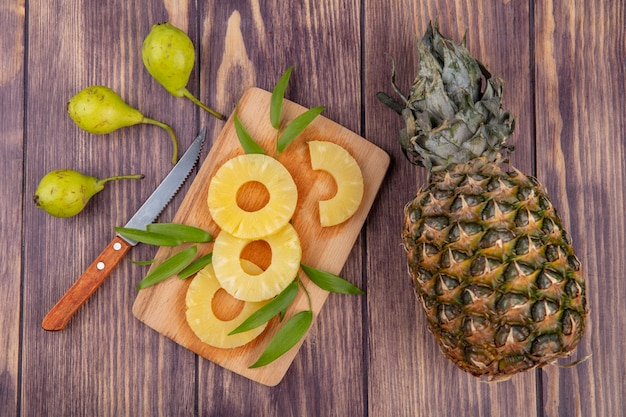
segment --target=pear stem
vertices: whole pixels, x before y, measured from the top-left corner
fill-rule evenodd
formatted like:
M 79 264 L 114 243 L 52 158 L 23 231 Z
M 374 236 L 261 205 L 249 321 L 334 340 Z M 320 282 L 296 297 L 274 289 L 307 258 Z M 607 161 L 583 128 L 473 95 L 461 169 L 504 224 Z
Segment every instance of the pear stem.
M 178 155 L 178 141 L 174 131 L 169 125 L 154 119 L 149 118 L 144 116 L 142 123 L 151 124 L 156 125 L 166 130 L 169 134 L 172 140 L 173 152 L 171 162 L 173 166 L 177 163 Z
M 99 179 L 96 180 L 96 189 L 99 191 L 103 189 L 105 184 L 111 181 L 112 181 L 127 179 L 141 180 L 146 176 L 143 174 L 133 174 L 131 175 L 126 175 L 112 176 L 107 178 Z
M 209 107 L 204 104 L 190 93 L 185 87 L 184 89 L 180 91 L 184 94 L 183 95 L 199 106 L 203 109 L 208 112 L 212 115 L 220 120 L 224 120 L 225 118 L 226 117 L 213 109 Z
M 125 179 L 132 179 L 139 180 L 144 179 L 145 175 L 143 174 L 134 174 L 130 175 L 126 175 L 112 176 L 107 178 L 101 179 L 98 180 L 98 182 L 103 184 L 112 181 L 120 180 Z

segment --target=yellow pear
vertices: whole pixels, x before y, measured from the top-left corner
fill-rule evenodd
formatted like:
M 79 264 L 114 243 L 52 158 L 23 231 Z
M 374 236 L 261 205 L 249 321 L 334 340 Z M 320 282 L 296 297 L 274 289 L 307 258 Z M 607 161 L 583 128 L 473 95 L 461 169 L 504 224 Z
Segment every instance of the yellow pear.
M 121 128 L 143 123 L 156 125 L 166 130 L 170 135 L 173 145 L 172 163 L 176 164 L 178 151 L 178 142 L 175 134 L 168 124 L 146 117 L 138 110 L 130 106 L 114 91 L 108 87 L 97 85 L 83 89 L 69 100 L 67 106 L 67 112 L 72 119 L 81 129 L 94 134 L 107 134 Z
M 130 179 L 142 179 L 144 176 L 140 174 L 117 176 L 101 179 L 91 176 L 69 169 L 61 169 L 51 171 L 42 178 L 33 196 L 33 200 L 37 207 L 43 209 L 52 216 L 65 218 L 73 216 L 79 213 L 93 196 L 104 189 L 106 183 L 113 180 Z
M 195 61 L 195 51 L 193 43 L 186 33 L 168 22 L 154 24 L 144 40 L 142 48 L 142 57 L 144 65 L 153 78 L 163 86 L 168 92 L 177 97 L 186 97 L 199 106 L 220 120 L 224 119 L 223 115 L 204 104 L 191 94 L 186 87 Z

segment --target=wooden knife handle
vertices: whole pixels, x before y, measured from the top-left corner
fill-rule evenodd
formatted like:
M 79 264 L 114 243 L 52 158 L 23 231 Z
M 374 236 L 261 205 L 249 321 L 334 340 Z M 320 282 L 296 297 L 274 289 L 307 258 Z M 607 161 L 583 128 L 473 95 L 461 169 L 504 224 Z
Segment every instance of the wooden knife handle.
M 122 259 L 131 247 L 131 245 L 117 235 L 89 267 L 84 272 L 47 314 L 42 322 L 42 329 L 49 331 L 58 331 L 63 329 L 76 312 L 87 300 L 105 280 L 114 268 Z

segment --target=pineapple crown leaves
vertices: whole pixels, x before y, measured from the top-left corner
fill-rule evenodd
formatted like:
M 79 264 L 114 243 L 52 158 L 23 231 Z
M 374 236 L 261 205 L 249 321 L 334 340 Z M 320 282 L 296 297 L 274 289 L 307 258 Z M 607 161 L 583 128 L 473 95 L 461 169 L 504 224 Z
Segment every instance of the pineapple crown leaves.
M 429 24 L 427 31 L 417 46 L 419 57 L 418 75 L 409 91 L 408 99 L 401 93 L 395 82 L 395 65 L 392 60 L 392 86 L 405 104 L 400 104 L 383 92 L 377 94 L 379 100 L 401 115 L 407 126 L 401 130 L 399 140 L 405 156 L 413 163 L 434 171 L 443 170 L 454 164 L 463 163 L 478 157 L 485 157 L 491 161 L 500 160 L 502 151 L 513 149 L 504 142 L 513 133 L 515 121 L 509 112 L 501 106 L 502 80 L 492 76 L 482 64 L 471 56 L 465 45 L 465 39 L 459 44 L 442 36 L 437 25 Z

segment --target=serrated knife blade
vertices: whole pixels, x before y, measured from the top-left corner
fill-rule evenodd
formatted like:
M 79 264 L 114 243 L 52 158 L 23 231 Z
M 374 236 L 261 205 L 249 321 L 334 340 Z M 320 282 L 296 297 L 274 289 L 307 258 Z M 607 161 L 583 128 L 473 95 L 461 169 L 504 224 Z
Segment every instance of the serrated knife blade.
M 126 254 L 137 242 L 116 235 L 101 253 L 51 309 L 42 321 L 42 329 L 49 331 L 58 331 L 63 329 L 78 310 L 105 280 Z M 181 158 L 156 189 L 125 225 L 130 228 L 144 229 L 156 219 L 182 186 L 197 163 L 206 135 L 206 126 L 201 131 Z
M 147 225 L 153 222 L 176 194 L 182 186 L 196 164 L 198 160 L 206 135 L 206 128 L 203 128 L 173 169 L 168 174 L 156 189 L 132 217 L 124 227 L 128 228 L 145 229 Z M 133 246 L 138 242 L 123 238 L 126 241 Z

